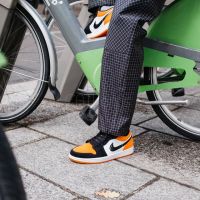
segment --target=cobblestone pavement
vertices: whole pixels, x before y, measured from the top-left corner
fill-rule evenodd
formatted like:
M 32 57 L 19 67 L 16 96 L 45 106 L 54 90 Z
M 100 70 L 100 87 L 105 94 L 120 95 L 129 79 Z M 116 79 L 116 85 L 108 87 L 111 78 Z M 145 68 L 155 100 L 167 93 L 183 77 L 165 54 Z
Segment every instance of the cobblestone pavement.
M 90 127 L 86 126 L 79 118 L 78 114 L 83 105 L 79 104 L 69 104 L 57 103 L 48 100 L 44 100 L 37 110 L 31 115 L 25 119 L 17 123 L 6 127 L 6 132 L 12 145 L 20 167 L 29 200 L 48 200 L 52 199 L 56 200 L 101 199 L 117 199 L 140 200 L 200 200 L 200 151 L 199 144 L 177 136 L 174 132 L 167 128 L 156 116 L 153 112 L 150 107 L 142 106 L 137 106 L 134 119 L 134 125 L 130 128 L 135 132 L 136 142 L 136 152 L 134 155 L 108 163 L 97 165 L 79 165 L 72 163 L 68 160 L 67 156 L 71 148 L 78 144 L 95 135 L 97 131 L 97 123 Z

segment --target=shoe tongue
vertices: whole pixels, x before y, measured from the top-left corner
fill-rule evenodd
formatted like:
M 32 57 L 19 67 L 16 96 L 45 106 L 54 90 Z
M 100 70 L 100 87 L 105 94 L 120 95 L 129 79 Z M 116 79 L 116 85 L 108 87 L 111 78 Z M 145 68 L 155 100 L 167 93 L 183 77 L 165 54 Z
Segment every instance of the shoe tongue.
M 113 7 L 114 6 L 102 6 L 100 10 L 103 11 L 107 10 Z
M 91 139 L 85 142 L 90 143 L 95 146 L 99 144 L 105 143 L 104 142 L 109 140 L 112 139 L 116 138 L 116 136 L 110 135 L 105 133 L 99 132 L 96 136 Z

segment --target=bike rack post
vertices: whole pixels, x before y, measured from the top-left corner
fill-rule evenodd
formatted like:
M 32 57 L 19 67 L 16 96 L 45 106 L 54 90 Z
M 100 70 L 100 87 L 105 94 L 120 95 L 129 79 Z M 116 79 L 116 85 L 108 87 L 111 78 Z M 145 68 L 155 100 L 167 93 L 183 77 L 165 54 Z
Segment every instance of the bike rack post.
M 59 101 L 64 102 L 71 102 L 72 99 L 77 89 L 81 83 L 84 77 L 82 72 L 78 64 L 77 64 L 73 54 L 71 50 L 67 44 L 61 56 L 58 60 L 58 75 L 57 86 L 59 91 L 61 95 Z M 83 6 L 80 13 L 78 17 L 80 24 L 84 27 L 87 25 L 89 16 L 87 4 L 87 0 L 84 6 L 83 4 Z M 53 99 L 52 95 L 49 91 L 46 96 L 46 98 L 51 99 Z

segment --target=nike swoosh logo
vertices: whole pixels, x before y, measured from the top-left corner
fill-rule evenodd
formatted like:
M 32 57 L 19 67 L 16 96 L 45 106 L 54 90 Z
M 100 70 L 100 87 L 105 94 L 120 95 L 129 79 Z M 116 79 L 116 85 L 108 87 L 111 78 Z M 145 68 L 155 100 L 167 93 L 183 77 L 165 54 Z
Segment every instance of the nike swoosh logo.
M 126 142 L 116 147 L 114 147 L 113 142 L 110 146 L 110 151 L 112 151 L 112 152 L 117 150 L 121 148 L 127 144 L 131 139 L 133 137 L 130 137 Z
M 103 22 L 110 13 L 109 13 L 98 23 L 97 24 L 95 20 L 94 27 L 95 29 L 99 28 Z

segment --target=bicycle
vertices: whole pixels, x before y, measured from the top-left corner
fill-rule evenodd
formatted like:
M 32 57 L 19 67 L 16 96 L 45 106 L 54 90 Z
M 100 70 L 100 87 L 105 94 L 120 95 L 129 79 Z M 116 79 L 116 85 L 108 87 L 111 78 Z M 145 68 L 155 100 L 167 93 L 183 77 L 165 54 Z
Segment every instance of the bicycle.
M 139 92 L 146 92 L 148 100 L 138 99 L 138 102 L 147 105 L 151 105 L 157 115 L 165 124 L 178 133 L 186 137 L 196 140 L 200 140 L 200 130 L 198 100 L 200 77 L 199 73 L 200 71 L 200 43 L 198 39 L 200 32 L 198 25 L 200 6 L 199 0 L 189 1 L 191 0 L 177 0 L 164 9 L 155 21 L 153 21 L 148 29 L 148 33 L 144 43 L 145 58 L 144 61 L 144 75 L 141 79 Z M 80 26 L 75 16 L 70 9 L 68 2 L 60 0 L 44 0 L 45 4 L 53 17 L 56 21 L 65 39 L 71 48 L 83 72 L 98 95 L 100 82 L 101 62 L 105 38 L 96 39 L 92 40 L 88 40 L 83 30 Z M 49 33 L 40 16 L 34 11 L 32 7 L 23 0 L 19 0 L 16 9 L 21 12 L 31 20 L 31 26 L 37 29 L 38 40 L 42 43 L 42 48 L 46 53 L 44 58 L 45 62 L 45 67 L 49 66 L 50 77 L 47 72 L 47 78 L 40 79 L 44 84 L 49 85 L 55 97 L 58 98 L 58 92 L 56 89 L 56 53 Z M 81 116 L 86 123 L 90 124 L 95 120 L 97 116 L 95 112 L 98 107 L 98 98 L 92 106 L 86 108 L 81 112 Z M 0 113 L 0 119 L 5 122 L 15 121 L 27 115 L 27 113 L 16 118 L 8 119 L 3 119 Z M 175 95 L 170 94 L 172 89 L 181 89 L 184 91 Z M 167 76 L 158 75 L 161 74 L 160 73 L 171 71 Z M 190 16 L 185 16 L 185 13 L 190 13 Z M 41 100 L 45 95 L 41 95 Z
M 4 132 L 1 126 L 0 127 L 0 199 L 3 200 L 26 200 L 26 196 L 23 185 L 22 181 L 17 165 L 16 161 L 11 149 L 10 145 Z M 0 51 L 0 68 L 6 65 L 6 60 L 4 56 L 3 56 Z

